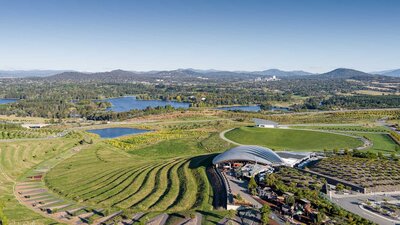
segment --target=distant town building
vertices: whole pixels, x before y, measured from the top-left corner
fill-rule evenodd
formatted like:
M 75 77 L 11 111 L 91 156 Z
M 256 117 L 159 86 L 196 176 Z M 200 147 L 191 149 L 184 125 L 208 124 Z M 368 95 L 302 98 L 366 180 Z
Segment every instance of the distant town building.
M 25 128 L 33 129 L 37 129 L 45 127 L 49 125 L 50 124 L 22 124 L 21 126 Z
M 267 128 L 277 128 L 279 124 L 275 122 L 268 120 L 254 118 L 253 120 L 255 124 L 256 127 Z
M 277 81 L 281 80 L 279 79 L 274 75 L 271 77 L 266 77 L 264 78 L 258 77 L 254 79 L 255 82 L 268 81 L 266 82 L 271 81 Z

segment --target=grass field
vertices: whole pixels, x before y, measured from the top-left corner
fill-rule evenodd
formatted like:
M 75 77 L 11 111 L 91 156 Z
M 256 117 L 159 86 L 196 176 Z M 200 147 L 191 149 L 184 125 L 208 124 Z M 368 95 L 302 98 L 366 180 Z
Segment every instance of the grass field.
M 92 135 L 85 135 L 81 132 L 75 132 L 66 138 L 35 140 L 9 140 L 0 142 L 0 202 L 5 203 L 5 213 L 9 220 L 10 224 L 47 224 L 58 224 L 48 219 L 18 203 L 13 194 L 13 187 L 16 181 L 26 181 L 26 176 L 34 174 L 35 168 L 46 168 L 50 165 L 56 165 L 45 177 L 45 183 L 51 191 L 50 195 L 60 196 L 55 198 L 91 209 L 101 207 L 110 212 L 114 212 L 119 209 L 123 209 L 126 216 L 130 217 L 134 212 L 145 212 L 149 218 L 162 212 L 177 212 L 188 214 L 198 211 L 202 211 L 204 224 L 213 224 L 222 219 L 225 212 L 212 212 L 213 191 L 206 174 L 206 167 L 211 163 L 216 151 L 222 151 L 233 146 L 219 138 L 219 130 L 229 126 L 229 122 L 219 121 L 188 123 L 183 121 L 171 124 L 165 123 L 148 125 L 153 129 L 159 129 L 169 132 L 159 134 L 155 132 L 148 137 L 143 138 L 125 137 L 114 141 L 115 143 L 124 142 L 129 144 L 123 148 L 117 148 L 111 144 L 109 140 L 102 141 Z M 89 144 L 70 158 L 64 159 L 68 149 L 72 149 L 81 140 L 87 137 L 94 140 L 94 144 Z
M 318 126 L 292 126 L 292 128 L 300 128 L 317 130 L 326 130 L 341 133 L 354 135 L 367 138 L 369 140 L 373 143 L 372 147 L 368 148 L 369 151 L 376 152 L 388 153 L 388 154 L 396 152 L 396 147 L 397 145 L 386 133 L 390 131 L 389 128 L 382 126 L 342 126 L 338 125 L 330 126 L 325 126 L 322 125 Z
M 232 146 L 220 139 L 217 132 L 205 132 L 210 128 L 207 127 L 198 132 L 194 132 L 190 126 L 190 135 L 186 135 L 180 138 L 171 132 L 151 135 L 146 134 L 118 139 L 101 141 L 94 144 L 89 148 L 82 151 L 56 166 L 45 177 L 46 184 L 54 193 L 88 206 L 115 210 L 122 209 L 127 216 L 137 212 L 186 212 L 196 210 L 208 212 L 212 211 L 212 203 L 213 191 L 206 174 L 206 166 L 210 165 L 212 158 L 216 155 L 212 152 L 222 151 Z M 129 148 L 117 148 L 119 141 L 129 143 Z M 212 216 L 205 217 L 211 221 L 220 217 L 216 213 L 216 217 Z M 178 135 L 182 132 L 175 131 Z
M 260 145 L 276 150 L 306 151 L 320 151 L 324 149 L 343 148 L 354 148 L 362 145 L 362 141 L 355 138 L 336 134 L 319 132 L 317 131 L 310 131 L 290 129 L 257 128 L 253 127 L 240 127 L 226 133 L 225 136 L 229 139 L 241 144 L 256 145 Z
M 26 141 L 0 142 L 0 201 L 5 204 L 4 212 L 8 219 L 10 224 L 50 224 L 51 220 L 45 218 L 33 212 L 24 206 L 19 204 L 13 194 L 13 187 L 15 182 L 19 177 L 44 160 L 51 158 L 68 149 L 73 147 L 78 141 L 74 139 L 70 139 L 65 138 L 61 139 L 57 139 L 34 141 L 35 140 Z
M 395 153 L 397 144 L 388 136 L 390 135 L 377 133 L 376 134 L 372 133 L 367 133 L 369 134 L 363 133 L 354 133 L 354 134 L 362 136 L 368 139 L 373 142 L 373 146 L 367 150 L 369 150 L 369 151 L 387 153 Z

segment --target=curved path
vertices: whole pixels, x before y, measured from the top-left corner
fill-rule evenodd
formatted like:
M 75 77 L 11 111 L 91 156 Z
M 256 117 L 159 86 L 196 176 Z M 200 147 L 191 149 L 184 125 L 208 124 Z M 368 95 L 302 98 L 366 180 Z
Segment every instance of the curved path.
M 225 130 L 221 132 L 220 133 L 219 135 L 222 140 L 223 138 L 223 140 L 232 144 L 240 146 L 240 145 L 244 145 L 239 143 L 238 143 L 231 140 L 225 137 L 225 135 L 226 133 L 235 129 L 237 128 L 230 128 L 232 129 Z

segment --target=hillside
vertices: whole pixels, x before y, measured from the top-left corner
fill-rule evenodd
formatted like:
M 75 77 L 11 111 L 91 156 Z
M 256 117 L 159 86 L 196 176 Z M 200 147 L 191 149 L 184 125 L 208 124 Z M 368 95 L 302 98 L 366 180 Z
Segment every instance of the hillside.
M 190 80 L 194 77 L 199 77 L 200 75 L 195 72 L 185 70 L 163 71 L 141 72 L 134 72 L 122 70 L 112 70 L 114 71 L 92 73 L 72 72 L 66 72 L 44 78 L 42 78 L 49 81 L 80 82 L 89 82 L 87 81 L 96 82 L 155 82 L 159 80 L 163 80 L 167 81 L 172 80 Z
M 400 69 L 395 69 L 397 70 L 393 70 L 382 74 L 382 75 L 389 76 L 400 77 Z
M 0 70 L 0 78 L 4 78 L 6 77 L 11 78 L 15 78 L 34 77 L 43 77 L 50 76 L 64 72 L 67 72 L 64 70 Z
M 308 72 L 299 70 L 297 71 L 285 71 L 277 69 L 269 69 L 269 70 L 250 72 L 253 74 L 255 74 L 265 76 L 277 76 L 281 77 L 294 76 L 302 76 L 313 75 L 313 73 Z
M 350 79 L 364 81 L 370 81 L 399 82 L 398 78 L 386 76 L 384 75 L 379 75 L 367 73 L 360 71 L 352 69 L 343 68 L 339 68 L 329 72 L 314 76 L 313 75 L 314 78 L 325 79 Z

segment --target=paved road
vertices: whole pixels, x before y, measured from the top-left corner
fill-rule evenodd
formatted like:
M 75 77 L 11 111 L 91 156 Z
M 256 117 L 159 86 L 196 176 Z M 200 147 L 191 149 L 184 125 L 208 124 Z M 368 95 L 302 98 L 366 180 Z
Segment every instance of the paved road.
M 233 194 L 240 194 L 241 197 L 246 201 L 250 203 L 256 207 L 257 208 L 261 208 L 262 206 L 259 202 L 254 199 L 249 193 L 248 195 L 247 188 L 248 182 L 245 180 L 239 180 L 234 177 L 227 174 L 226 175 L 227 179 L 229 183 Z
M 368 199 L 376 201 L 383 201 L 384 198 L 386 198 L 390 201 L 394 200 L 398 200 L 397 195 L 391 195 L 393 196 L 385 195 L 387 196 L 381 195 L 368 195 L 364 196 L 349 197 L 343 198 L 333 198 L 333 202 L 347 210 L 356 214 L 364 218 L 374 222 L 381 225 L 391 225 L 400 224 L 380 216 L 361 208 L 360 203 Z

